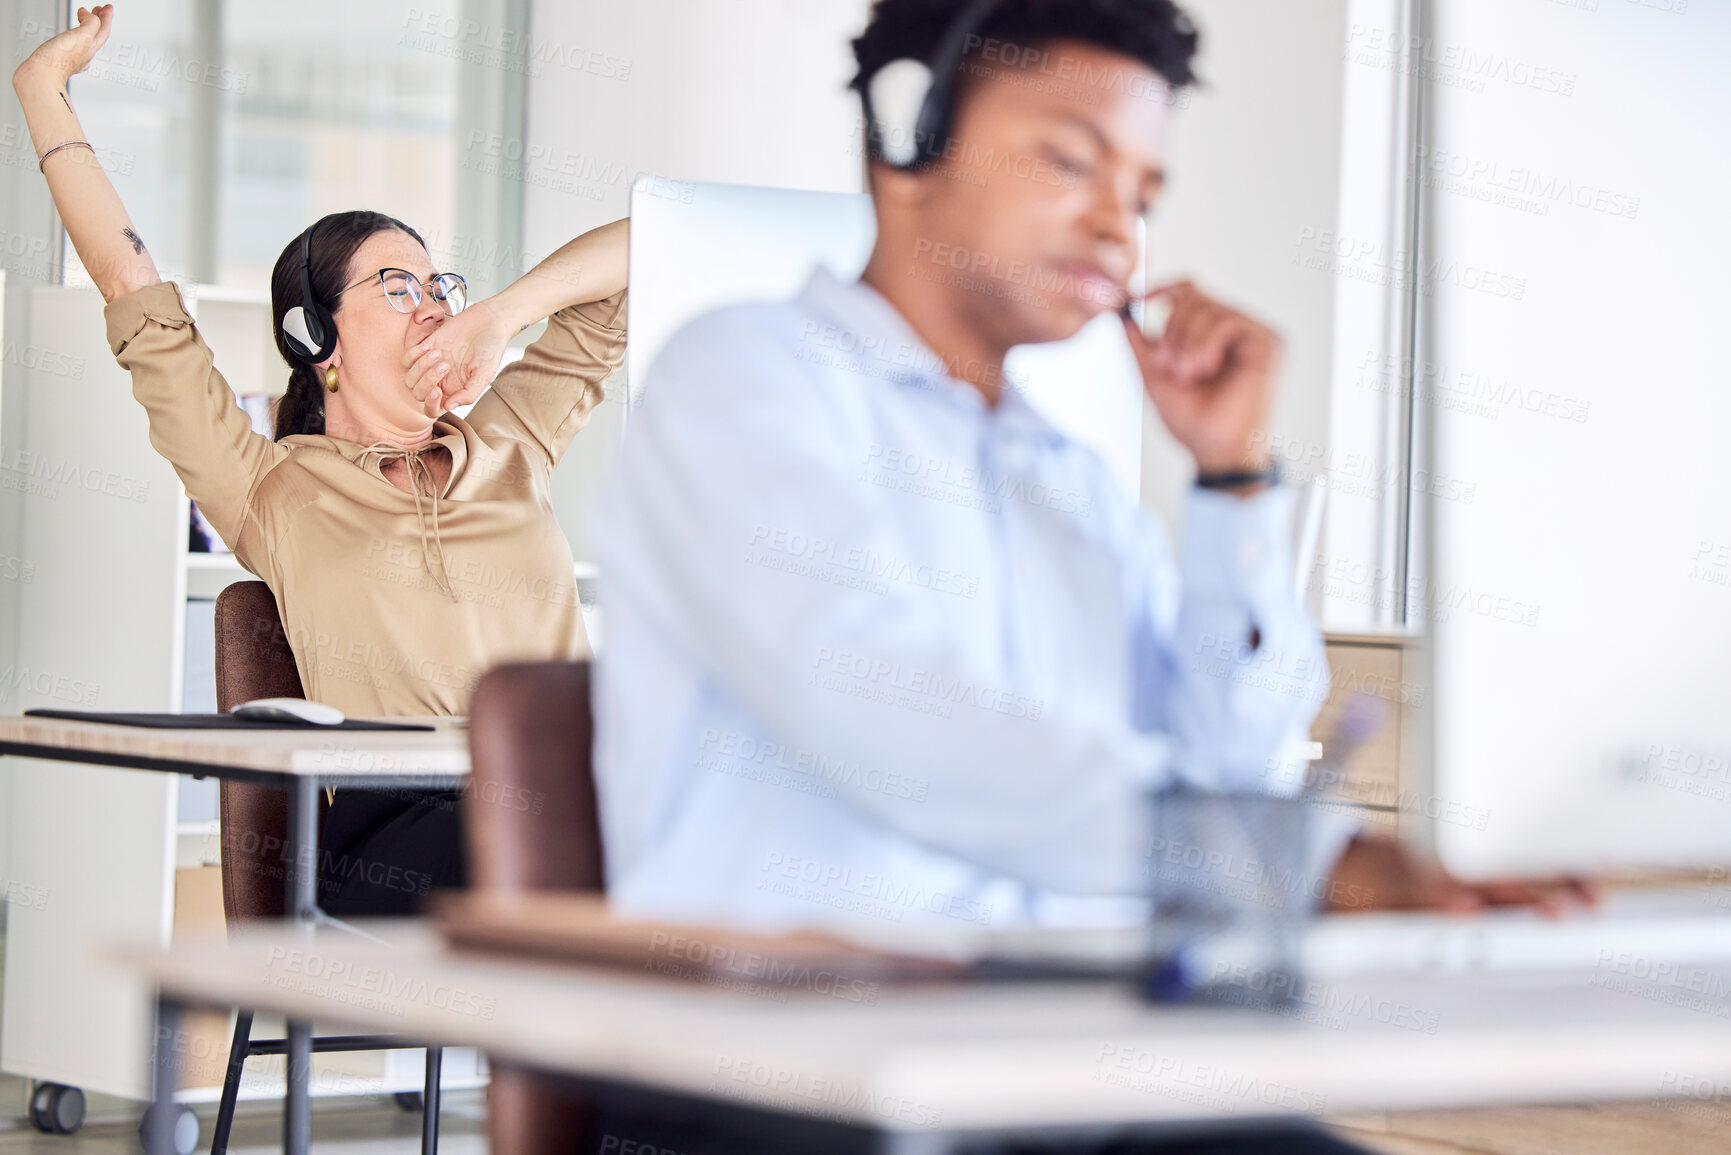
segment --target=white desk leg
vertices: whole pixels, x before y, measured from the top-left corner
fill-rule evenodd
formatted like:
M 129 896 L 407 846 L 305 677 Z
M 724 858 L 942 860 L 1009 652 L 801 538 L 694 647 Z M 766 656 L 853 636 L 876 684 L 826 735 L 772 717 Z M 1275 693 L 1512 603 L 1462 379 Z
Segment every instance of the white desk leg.
M 286 909 L 304 936 L 310 937 L 318 919 L 316 884 L 318 860 L 318 781 L 312 778 L 296 778 L 291 789 L 289 831 L 294 864 L 287 881 Z M 286 1078 L 283 1125 L 285 1155 L 306 1155 L 310 1147 L 310 1109 L 309 1086 L 311 1059 L 311 1023 L 292 1019 L 286 1023 Z

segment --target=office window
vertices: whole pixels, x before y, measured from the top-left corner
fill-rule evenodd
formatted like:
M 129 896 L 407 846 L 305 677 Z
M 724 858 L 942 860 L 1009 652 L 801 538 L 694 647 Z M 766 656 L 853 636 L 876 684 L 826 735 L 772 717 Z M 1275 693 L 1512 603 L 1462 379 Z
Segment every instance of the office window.
M 224 25 L 228 64 L 248 83 L 227 102 L 222 122 L 223 161 L 220 188 L 219 283 L 268 285 L 269 270 L 286 242 L 325 213 L 371 207 L 404 220 L 431 241 L 455 231 L 454 133 L 458 78 L 453 60 L 399 44 L 403 15 L 391 4 L 355 4 L 347 0 L 300 0 L 293 28 L 285 28 L 282 8 L 224 0 Z
M 195 27 L 198 6 L 188 0 L 138 0 L 117 11 L 115 31 L 87 71 L 73 78 L 69 87 L 79 118 L 138 229 L 166 276 L 185 277 L 189 271 L 194 215 L 186 210 L 194 201 L 192 153 L 194 105 L 207 95 L 182 78 L 185 72 L 198 72 Z M 67 283 L 88 283 L 88 278 L 68 242 L 65 249 Z M 53 29 L 33 29 L 32 39 L 47 40 Z
M 484 179 L 459 165 L 458 140 L 465 131 L 520 132 L 521 81 L 497 63 L 461 62 L 440 37 L 416 34 L 409 7 L 395 3 L 301 0 L 290 8 L 226 0 L 138 0 L 117 12 L 116 30 L 90 71 L 73 80 L 74 101 L 140 231 L 167 277 L 266 294 L 270 270 L 282 248 L 310 223 L 329 212 L 368 207 L 401 218 L 424 236 L 436 260 L 452 257 L 453 239 L 514 249 L 519 210 L 497 212 L 496 198 L 463 184 Z M 86 279 L 68 251 L 68 282 Z M 501 287 L 482 269 L 477 290 Z

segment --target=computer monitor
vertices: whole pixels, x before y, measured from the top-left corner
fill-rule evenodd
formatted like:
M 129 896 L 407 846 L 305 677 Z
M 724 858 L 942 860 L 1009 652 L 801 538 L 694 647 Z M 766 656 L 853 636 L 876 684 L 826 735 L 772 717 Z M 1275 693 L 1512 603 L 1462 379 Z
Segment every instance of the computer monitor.
M 656 355 L 678 328 L 702 313 L 734 302 L 785 300 L 794 296 L 820 261 L 843 279 L 857 278 L 869 256 L 876 233 L 870 196 L 644 178 L 634 186 L 631 200 L 630 301 L 626 369 L 634 400 Z M 1095 449 L 1131 498 L 1140 492 L 1143 402 L 1141 379 L 1119 321 L 1111 315 L 1098 318 L 1070 341 L 1014 349 L 1004 371 L 1035 407 L 1070 437 Z
M 1634 7 L 1562 38 L 1547 13 L 1438 5 L 1435 42 L 1479 45 L 1504 60 L 1561 52 L 1581 84 L 1577 99 L 1544 103 L 1507 87 L 1489 94 L 1433 82 L 1428 88 L 1430 135 L 1423 165 L 1428 222 L 1419 299 L 1425 324 L 1415 405 L 1429 458 L 1413 477 L 1428 523 L 1422 567 L 1407 586 L 1432 652 L 1427 713 L 1433 753 L 1426 808 L 1444 864 L 1465 874 L 1731 864 L 1731 477 L 1726 470 L 1731 401 L 1721 333 L 1731 309 L 1731 216 L 1717 192 L 1731 183 L 1731 153 L 1706 146 L 1731 115 L 1731 85 L 1722 64 L 1731 8 L 1691 7 L 1689 21 L 1636 20 Z M 1613 89 L 1588 80 L 1616 75 Z

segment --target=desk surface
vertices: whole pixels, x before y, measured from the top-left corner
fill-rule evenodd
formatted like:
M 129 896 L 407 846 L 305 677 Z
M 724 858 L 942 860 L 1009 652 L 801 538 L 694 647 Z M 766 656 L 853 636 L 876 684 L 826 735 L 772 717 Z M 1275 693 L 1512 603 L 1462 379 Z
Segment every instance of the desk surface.
M 467 731 L 452 718 L 391 719 L 435 725 L 434 731 L 202 730 L 167 730 L 38 717 L 0 716 L 0 753 L 188 773 L 208 767 L 210 776 L 275 780 L 311 777 L 326 785 L 363 785 L 369 782 L 438 786 L 459 784 L 469 771 Z
M 1117 986 L 1093 982 L 880 988 L 842 976 L 820 975 L 787 992 L 448 954 L 423 924 L 398 923 L 385 946 L 326 931 L 304 939 L 281 927 L 237 930 L 231 938 L 113 952 L 175 996 L 481 1048 L 549 1070 L 905 1132 L 1067 1126 L 1661 1097 L 1731 1083 L 1730 971 L 1714 971 L 1706 994 L 1612 975 L 1508 975 L 1461 980 L 1367 980 L 1320 985 L 1288 1016 L 1241 1008 L 1148 1007 Z

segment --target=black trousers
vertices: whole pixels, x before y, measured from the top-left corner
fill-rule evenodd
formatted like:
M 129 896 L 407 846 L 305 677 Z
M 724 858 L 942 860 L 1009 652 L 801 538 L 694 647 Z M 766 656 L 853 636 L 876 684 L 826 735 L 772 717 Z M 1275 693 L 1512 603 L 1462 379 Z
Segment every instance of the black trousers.
M 1067 1146 L 1013 1145 L 988 1146 L 968 1151 L 966 1155 L 1367 1155 L 1365 1149 L 1338 1139 L 1316 1127 L 1282 1127 L 1247 1133 L 1224 1133 L 1207 1137 L 1194 1137 L 1166 1142 L 1144 1141 L 1120 1141 L 1097 1145 Z
M 1224 1129 L 1167 1140 L 1106 1140 L 1068 1143 L 1056 1141 L 986 1141 L 960 1147 L 957 1155 L 1366 1155 L 1365 1150 L 1309 1124 L 1277 1124 L 1231 1130 Z M 583 1155 L 618 1155 L 625 1150 L 650 1155 L 835 1155 L 820 1142 L 791 1144 L 765 1140 L 763 1136 L 722 1136 L 699 1124 L 662 1113 L 654 1115 L 602 1107 L 595 1111 L 593 1132 Z
M 458 792 L 337 790 L 322 831 L 318 887 L 321 908 L 338 917 L 406 916 L 418 913 L 431 890 L 465 887 L 467 879 Z

